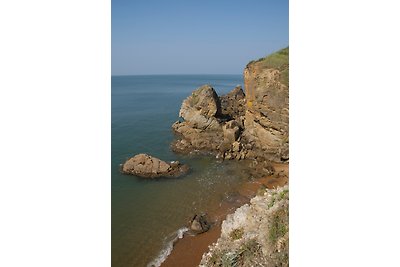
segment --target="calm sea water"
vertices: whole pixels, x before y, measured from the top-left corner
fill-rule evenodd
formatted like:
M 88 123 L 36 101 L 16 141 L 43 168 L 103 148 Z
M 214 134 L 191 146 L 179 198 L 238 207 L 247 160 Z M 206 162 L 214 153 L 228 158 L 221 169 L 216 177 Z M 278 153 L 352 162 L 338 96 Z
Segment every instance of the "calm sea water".
M 195 89 L 204 84 L 211 84 L 219 95 L 227 93 L 239 84 L 243 84 L 242 75 L 151 75 L 147 76 L 112 76 L 112 175 L 111 179 L 112 191 L 112 266 L 146 266 L 158 257 L 162 258 L 162 253 L 167 254 L 168 247 L 176 236 L 177 231 L 185 226 L 189 218 L 196 212 L 208 211 L 209 207 L 215 206 L 228 194 L 235 191 L 236 187 L 246 178 L 244 174 L 237 171 L 237 163 L 233 162 L 217 163 L 214 158 L 176 155 L 171 151 L 169 146 L 174 137 L 170 127 L 178 118 L 178 114 L 182 101 Z M 191 166 L 191 173 L 181 178 L 148 180 L 133 176 L 120 174 L 118 165 L 138 153 L 147 153 L 167 161 L 178 160 Z

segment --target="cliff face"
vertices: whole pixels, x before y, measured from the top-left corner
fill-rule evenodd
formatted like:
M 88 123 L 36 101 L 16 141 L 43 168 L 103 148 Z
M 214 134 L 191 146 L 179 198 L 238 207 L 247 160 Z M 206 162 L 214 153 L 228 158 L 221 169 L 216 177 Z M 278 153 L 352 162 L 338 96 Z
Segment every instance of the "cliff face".
M 288 210 L 289 200 L 288 185 L 274 190 L 268 190 L 264 193 L 251 199 L 250 203 L 239 208 L 222 223 L 221 235 L 217 242 L 209 247 L 209 251 L 202 256 L 200 267 L 223 266 L 288 266 L 289 218 Z M 248 158 L 256 159 L 256 166 L 265 160 L 280 161 L 287 161 L 289 157 L 289 89 L 288 77 L 289 69 L 289 49 L 285 48 L 267 57 L 249 63 L 244 70 L 245 102 L 244 115 L 240 117 L 242 131 L 238 139 L 240 151 Z
M 195 90 L 183 103 L 179 114 L 185 121 L 176 123 L 171 127 L 180 136 L 172 145 L 172 149 L 177 152 L 188 153 L 195 151 L 206 151 L 215 153 L 218 158 L 231 159 L 252 159 L 262 163 L 267 160 L 279 162 L 288 160 L 288 142 L 289 86 L 288 82 L 289 54 L 289 48 L 285 48 L 267 57 L 249 63 L 244 70 L 244 76 L 245 94 L 240 86 L 236 87 L 229 94 L 222 96 L 218 96 L 213 88 L 207 84 Z
M 251 144 L 251 148 L 257 156 L 261 156 L 276 161 L 283 161 L 288 159 L 289 121 L 289 86 L 288 82 L 289 54 L 289 48 L 285 48 L 265 58 L 249 63 L 244 70 L 244 81 L 246 96 L 246 102 L 247 108 L 245 114 L 243 138 L 242 142 Z
M 210 246 L 209 251 L 203 255 L 200 265 L 201 267 L 221 266 L 288 266 L 288 257 L 289 227 L 288 223 L 289 217 L 288 211 L 289 199 L 289 194 L 288 187 L 286 186 L 275 190 L 269 190 L 259 196 L 254 197 L 250 203 L 239 208 L 232 214 L 227 216 L 226 220 L 222 223 L 221 236 L 216 243 Z

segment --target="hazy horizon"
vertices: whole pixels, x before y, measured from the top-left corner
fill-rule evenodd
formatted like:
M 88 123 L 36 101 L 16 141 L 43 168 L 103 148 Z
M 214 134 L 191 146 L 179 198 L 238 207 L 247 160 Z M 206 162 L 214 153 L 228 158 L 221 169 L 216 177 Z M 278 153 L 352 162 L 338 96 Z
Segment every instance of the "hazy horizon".
M 182 1 L 163 1 L 155 0 L 143 2 L 138 1 L 112 0 L 112 76 L 137 75 L 177 75 L 216 74 L 233 75 L 242 74 L 243 70 L 247 63 L 288 46 L 288 1 L 271 0 L 267 1 L 255 0 L 251 2 L 235 1 L 204 1 L 200 2 Z
M 216 75 L 214 76 L 223 75 L 243 75 L 243 73 L 155 73 L 153 74 L 112 74 L 112 76 L 169 76 L 167 75 L 176 76 L 184 76 L 197 75 L 201 76 L 202 75 Z

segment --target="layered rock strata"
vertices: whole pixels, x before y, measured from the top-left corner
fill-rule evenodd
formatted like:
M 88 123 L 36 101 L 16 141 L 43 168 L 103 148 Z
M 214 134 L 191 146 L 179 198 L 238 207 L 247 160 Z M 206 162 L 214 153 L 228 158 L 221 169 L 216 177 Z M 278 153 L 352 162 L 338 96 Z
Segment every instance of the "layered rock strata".
M 249 63 L 244 70 L 244 80 L 246 91 L 246 109 L 244 122 L 243 143 L 249 144 L 252 150 L 257 155 L 262 154 L 266 157 L 276 161 L 283 161 L 288 160 L 289 134 L 289 95 L 288 72 L 289 65 L 288 60 L 289 49 L 287 48 L 265 58 Z

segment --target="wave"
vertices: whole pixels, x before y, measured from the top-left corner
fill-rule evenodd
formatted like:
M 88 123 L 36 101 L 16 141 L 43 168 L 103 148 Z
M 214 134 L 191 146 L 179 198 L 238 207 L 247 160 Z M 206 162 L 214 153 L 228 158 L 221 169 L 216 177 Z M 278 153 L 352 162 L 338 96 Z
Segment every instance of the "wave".
M 172 238 L 167 238 L 167 240 L 164 245 L 164 247 L 160 252 L 158 256 L 147 265 L 147 267 L 159 267 L 166 259 L 169 256 L 173 249 L 174 244 L 178 241 L 178 240 L 183 238 L 185 231 L 186 233 L 189 229 L 185 227 L 178 229 L 177 231 L 172 234 Z

